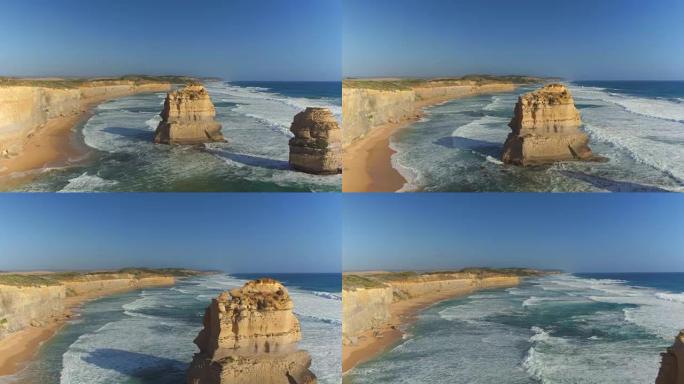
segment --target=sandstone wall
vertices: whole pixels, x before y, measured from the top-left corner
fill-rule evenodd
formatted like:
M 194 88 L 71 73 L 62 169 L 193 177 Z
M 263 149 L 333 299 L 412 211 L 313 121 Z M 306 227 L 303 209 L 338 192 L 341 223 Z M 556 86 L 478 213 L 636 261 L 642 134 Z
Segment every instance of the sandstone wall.
M 419 87 L 409 90 L 382 90 L 355 88 L 343 88 L 342 94 L 343 104 L 343 146 L 347 146 L 357 139 L 363 137 L 379 126 L 390 123 L 399 123 L 414 118 L 419 114 L 422 107 L 457 98 L 471 96 L 484 93 L 513 91 L 517 85 L 510 83 L 478 85 L 470 84 L 459 85 Z
M 49 319 L 61 316 L 64 310 L 64 300 L 66 296 L 65 286 L 20 287 L 12 286 L 0 285 L 0 340 L 7 334 L 30 326 L 32 322 L 42 322 Z
M 468 278 L 458 277 L 460 278 L 428 281 L 416 281 L 392 282 L 391 284 L 395 291 L 395 300 L 400 300 L 403 298 L 413 298 L 436 292 L 451 290 L 462 290 L 466 291 L 470 290 L 512 286 L 519 284 L 519 277 L 489 277 L 481 279 L 477 278 Z
M 661 354 L 661 365 L 655 383 L 658 384 L 684 384 L 684 330 L 682 330 L 675 339 L 674 344 L 668 348 L 666 352 Z
M 353 290 L 343 290 L 342 294 L 343 302 L 343 322 L 342 327 L 343 337 L 352 337 L 359 334 L 387 323 L 390 319 L 390 314 L 389 307 L 393 300 L 392 288 L 388 286 L 383 288 L 360 288 Z
M 171 88 L 171 84 L 154 83 L 137 85 L 131 82 L 123 82 L 119 84 L 100 86 L 84 86 L 76 88 L 69 88 L 63 89 L 27 86 L 16 86 L 0 87 L 0 154 L 6 153 L 10 155 L 21 153 L 23 139 L 35 132 L 51 119 L 81 113 L 89 104 L 101 102 L 108 99 L 127 96 L 138 93 L 167 91 Z
M 173 285 L 176 280 L 172 277 L 149 277 L 138 279 L 127 277 L 97 280 L 65 282 L 64 285 L 69 296 L 93 295 L 99 292 L 104 292 L 121 291 L 131 289 L 137 289 L 145 287 Z

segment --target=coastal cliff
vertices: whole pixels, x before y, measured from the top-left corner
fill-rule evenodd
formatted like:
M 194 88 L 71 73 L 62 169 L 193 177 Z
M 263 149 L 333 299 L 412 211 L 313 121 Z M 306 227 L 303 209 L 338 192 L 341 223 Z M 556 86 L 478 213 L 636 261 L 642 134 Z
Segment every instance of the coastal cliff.
M 589 139 L 587 135 L 579 129 L 581 122 L 579 112 L 576 108 L 572 96 L 567 88 L 561 84 L 549 84 L 538 90 L 520 96 L 514 110 L 514 115 L 509 125 L 512 130 L 505 142 L 502 157 L 503 163 L 519 165 L 529 165 L 571 160 L 590 160 L 595 159 L 588 145 Z
M 655 383 L 658 384 L 684 384 L 684 330 L 682 330 L 675 339 L 674 343 L 666 352 L 661 354 L 661 365 Z
M 216 113 L 215 108 L 207 91 L 202 85 L 193 84 L 167 94 L 161 114 L 162 120 L 157 127 L 154 139 L 154 143 L 171 144 L 197 144 L 211 142 L 221 142 L 225 141 L 221 131 L 221 124 L 214 120 Z
M 526 84 L 541 81 L 537 78 L 512 76 L 506 77 L 465 76 L 461 78 L 422 80 L 396 79 L 370 79 L 366 80 L 350 79 L 344 81 L 342 93 L 343 105 L 343 147 L 348 146 L 353 142 L 367 135 L 379 127 L 388 124 L 397 124 L 417 119 L 421 114 L 421 108 L 458 98 L 473 96 L 480 94 L 512 91 L 521 84 Z
M 170 81 L 160 80 L 121 79 L 119 80 L 86 80 L 78 81 L 46 80 L 42 81 L 20 80 L 12 81 L 8 80 L 0 81 L 0 160 L 22 155 L 26 141 L 35 135 L 40 135 L 44 127 L 51 121 L 83 114 L 86 110 L 99 103 L 112 99 L 140 93 L 168 91 L 172 85 Z
M 0 341 L 7 335 L 21 330 L 30 326 L 35 326 L 61 318 L 65 310 L 66 288 L 64 285 L 13 286 L 5 285 L 0 285 Z
M 316 384 L 316 377 L 309 369 L 312 360 L 307 352 L 298 349 L 297 344 L 301 339 L 301 333 L 299 321 L 293 312 L 293 303 L 286 288 L 277 281 L 270 279 L 260 279 L 246 283 L 242 288 L 224 292 L 214 299 L 206 310 L 203 321 L 204 326 L 194 341 L 201 351 L 195 354 L 187 375 L 187 384 Z
M 341 142 L 341 131 L 338 123 L 331 111 L 325 108 L 316 108 L 310 107 L 294 116 L 290 130 L 295 136 L 289 140 L 289 163 L 292 168 L 301 171 L 314 174 L 336 174 L 342 172 Z

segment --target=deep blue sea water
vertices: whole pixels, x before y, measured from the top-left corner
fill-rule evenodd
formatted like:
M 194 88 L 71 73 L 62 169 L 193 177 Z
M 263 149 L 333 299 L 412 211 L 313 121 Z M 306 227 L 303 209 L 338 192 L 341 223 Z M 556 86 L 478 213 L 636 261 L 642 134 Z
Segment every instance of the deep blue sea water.
M 594 81 L 568 83 L 583 121 L 582 129 L 588 134 L 593 152 L 609 159 L 603 163 L 566 162 L 548 166 L 522 168 L 503 165 L 500 161 L 502 147 L 510 130 L 508 126 L 518 96 L 540 86 L 524 86 L 514 92 L 480 96 L 452 101 L 428 109 L 425 118 L 392 136 L 391 146 L 397 153 L 392 156 L 393 165 L 407 180 L 404 191 L 571 191 L 684 191 L 684 82 L 616 82 Z
M 286 285 L 294 302 L 294 311 L 300 319 L 303 337 L 299 346 L 312 354 L 312 370 L 323 384 L 340 383 L 341 377 L 341 274 L 249 274 L 227 275 L 221 274 L 187 279 L 169 288 L 157 288 L 111 296 L 85 304 L 79 316 L 42 347 L 37 359 L 15 378 L 5 380 L 0 382 L 84 384 L 148 384 L 185 383 L 185 371 L 197 348 L 192 342 L 202 327 L 202 317 L 211 300 L 223 291 L 242 286 L 247 280 L 262 277 L 276 278 Z
M 567 274 L 531 279 L 514 288 L 482 291 L 463 298 L 442 302 L 423 312 L 415 325 L 409 328 L 407 337 L 393 349 L 375 360 L 355 368 L 345 381 L 352 383 L 476 383 L 641 384 L 654 382 L 659 367 L 660 355 L 673 341 L 680 328 L 684 327 L 684 273 L 672 274 Z
M 97 107 L 94 114 L 79 130 L 85 145 L 91 149 L 91 156 L 86 160 L 73 158 L 71 167 L 42 171 L 37 179 L 26 185 L 19 186 L 18 190 L 75 192 L 94 191 L 294 191 L 339 191 L 341 187 L 341 175 L 316 176 L 290 170 L 288 164 L 288 140 L 292 137 L 289 128 L 294 116 L 309 106 L 329 108 L 341 121 L 341 82 L 245 82 L 237 83 L 214 81 L 205 83 L 216 108 L 216 118 L 223 126 L 222 131 L 228 143 L 213 143 L 200 146 L 170 146 L 153 144 L 154 132 L 159 122 L 165 93 L 130 96 L 108 102 Z

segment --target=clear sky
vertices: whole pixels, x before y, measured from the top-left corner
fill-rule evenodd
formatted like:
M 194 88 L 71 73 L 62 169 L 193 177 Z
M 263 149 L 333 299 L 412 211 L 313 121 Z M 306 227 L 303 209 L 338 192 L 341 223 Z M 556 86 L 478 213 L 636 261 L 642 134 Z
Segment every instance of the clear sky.
M 168 267 L 185 267 L 201 269 L 218 269 L 233 273 L 242 272 L 268 273 L 281 272 L 339 272 L 341 267 L 341 219 L 339 194 L 250 193 L 142 194 L 117 193 L 113 194 L 1 194 L 0 199 L 0 270 L 75 269 L 119 268 L 129 266 Z
M 544 75 L 586 80 L 684 80 L 684 0 L 580 0 L 564 1 L 540 0 L 345 0 L 343 10 L 343 73 L 344 77 L 385 76 L 442 76 L 475 73 Z
M 2 0 L 0 7 L 0 76 L 39 76 L 52 75 L 75 76 L 104 76 L 130 74 L 175 74 L 222 77 L 229 80 L 315 80 L 338 81 L 341 76 L 341 0 L 110 0 Z
M 482 193 L 468 194 L 462 193 L 442 194 L 426 193 L 422 194 L 345 194 L 343 204 L 343 268 L 348 271 L 383 269 L 398 270 L 459 268 L 471 266 L 557 268 L 570 272 L 684 272 L 684 199 L 679 194 L 600 194 Z

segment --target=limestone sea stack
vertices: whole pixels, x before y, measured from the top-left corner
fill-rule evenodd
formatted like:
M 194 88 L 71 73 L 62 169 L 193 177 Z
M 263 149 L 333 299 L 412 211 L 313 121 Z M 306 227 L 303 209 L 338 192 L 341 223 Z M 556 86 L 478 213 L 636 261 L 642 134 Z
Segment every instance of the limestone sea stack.
M 316 108 L 310 107 L 295 116 L 290 129 L 294 136 L 289 142 L 290 151 L 289 156 L 289 163 L 292 169 L 314 174 L 336 174 L 342 172 L 341 142 L 341 130 L 337 121 L 331 111 L 325 108 Z
M 502 161 L 505 163 L 525 166 L 571 160 L 590 160 L 595 159 L 588 145 L 589 140 L 586 134 L 578 128 L 581 124 L 580 115 L 576 108 L 571 94 L 563 84 L 549 84 L 538 90 L 520 96 L 514 110 L 514 116 L 509 124 L 512 131 L 508 136 L 503 148 Z
M 211 142 L 221 142 L 225 141 L 221 131 L 221 125 L 214 120 L 216 112 L 214 106 L 208 93 L 202 85 L 194 84 L 167 94 L 161 114 L 162 120 L 157 127 L 154 140 L 155 143 L 170 144 L 197 144 Z
M 676 338 L 674 343 L 666 352 L 661 354 L 661 365 L 655 383 L 658 384 L 684 384 L 684 330 L 682 330 Z
M 259 279 L 247 283 L 241 288 L 221 293 L 207 308 L 204 317 L 204 327 L 194 341 L 201 351 L 195 354 L 187 375 L 187 384 L 316 384 L 316 377 L 309 369 L 312 357 L 305 351 L 299 350 L 297 344 L 301 339 L 300 323 L 293 312 L 293 303 L 286 288 L 277 281 L 270 279 Z

